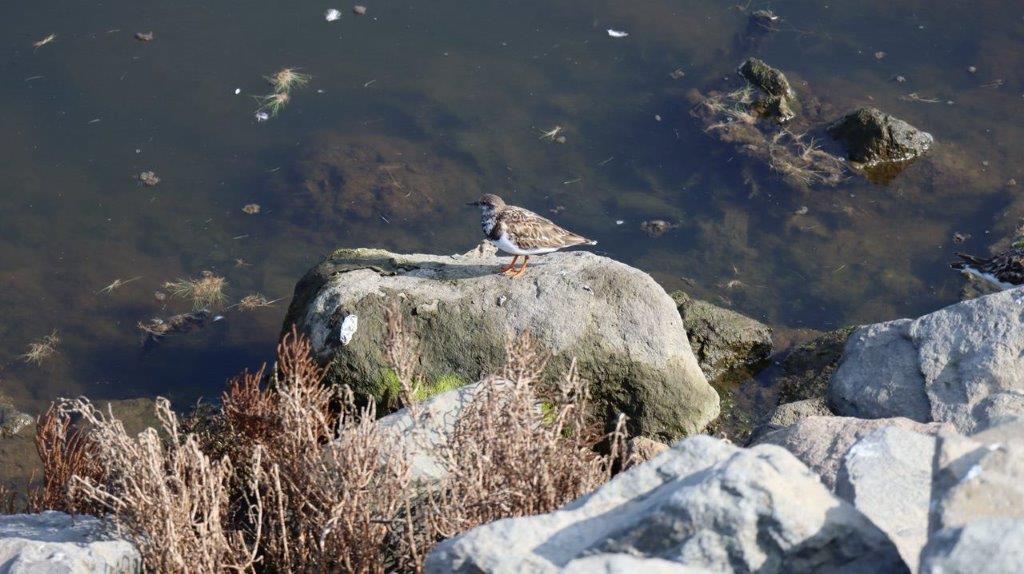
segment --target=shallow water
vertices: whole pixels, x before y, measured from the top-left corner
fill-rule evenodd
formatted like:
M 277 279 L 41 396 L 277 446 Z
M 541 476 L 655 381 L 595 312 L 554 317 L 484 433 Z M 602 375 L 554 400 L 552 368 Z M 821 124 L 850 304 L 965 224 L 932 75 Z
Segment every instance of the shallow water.
M 114 398 L 162 394 L 182 405 L 217 394 L 227 376 L 270 357 L 292 286 L 305 270 L 336 246 L 373 246 L 433 252 L 465 252 L 480 238 L 476 215 L 461 204 L 484 191 L 495 192 L 599 241 L 598 251 L 649 271 L 668 289 L 680 288 L 780 326 L 820 329 L 916 315 L 958 300 L 963 280 L 945 266 L 955 250 L 983 252 L 1010 233 L 1023 210 L 1008 179 L 1023 181 L 1024 12 L 1019 2 L 942 0 L 827 4 L 803 1 L 737 7 L 714 1 L 569 2 L 545 0 L 368 4 L 369 12 L 326 23 L 321 4 L 108 1 L 101 4 L 64 1 L 9 11 L 0 23 L 0 45 L 7 56 L 0 74 L 0 175 L 0 391 L 31 413 L 59 394 Z M 784 70 L 794 85 L 840 110 L 875 104 L 936 136 L 934 152 L 883 187 L 854 174 L 837 188 L 793 189 L 763 168 L 743 167 L 734 150 L 709 138 L 689 115 L 688 91 L 738 86 L 734 68 L 750 54 Z M 254 291 L 283 300 L 271 308 L 226 313 L 226 320 L 142 352 L 136 322 L 189 310 L 188 302 L 153 298 L 164 281 L 198 275 L 203 269 L 227 276 L 232 301 Z M 269 92 L 263 77 L 285 66 L 297 66 L 315 77 L 276 118 L 257 124 L 253 96 Z M 751 10 L 772 7 L 783 19 L 778 31 L 754 44 L 743 38 Z M 62 339 L 55 355 L 38 367 L 19 360 L 28 343 L 55 330 Z M 679 226 L 654 239 L 639 229 L 645 219 L 665 219 Z M 157 187 L 142 187 L 136 176 L 150 169 L 163 180 Z M 564 145 L 539 137 L 555 125 L 564 127 Z M 142 277 L 110 293 L 99 293 L 112 280 Z M 58 39 L 36 50 L 31 44 L 53 31 Z M 152 29 L 156 39 L 144 44 L 131 36 Z M 952 245 L 954 231 L 973 236 L 962 245 Z M 628 38 L 610 39 L 605 29 L 626 30 Z M 241 212 L 249 202 L 262 205 L 256 216 Z

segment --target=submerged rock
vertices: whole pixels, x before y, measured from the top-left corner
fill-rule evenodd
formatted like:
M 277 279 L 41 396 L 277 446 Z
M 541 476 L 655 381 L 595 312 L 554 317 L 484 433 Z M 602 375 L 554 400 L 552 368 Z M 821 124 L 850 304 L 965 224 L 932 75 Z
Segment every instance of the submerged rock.
M 761 60 L 751 57 L 746 60 L 738 69 L 738 73 L 753 86 L 765 94 L 753 102 L 753 108 L 763 115 L 775 118 L 785 124 L 797 115 L 793 109 L 796 103 L 796 96 L 784 74 L 779 70 L 771 67 Z
M 426 560 L 426 572 L 556 572 L 584 556 L 599 555 L 602 563 L 620 558 L 632 561 L 658 560 L 718 572 L 903 572 L 907 571 L 893 543 L 859 511 L 829 493 L 814 474 L 785 450 L 768 444 L 745 450 L 705 435 L 682 440 L 653 460 L 618 475 L 601 488 L 546 515 L 500 520 L 474 529 L 438 545 Z
M 838 414 L 870 418 L 902 416 L 923 422 L 938 421 L 950 422 L 961 432 L 973 432 L 1012 418 L 1024 416 L 1024 289 L 1018 288 L 959 303 L 913 320 L 903 319 L 862 327 L 856 330 L 847 343 L 842 363 L 830 382 L 828 392 L 829 404 Z
M 113 534 L 99 519 L 89 516 L 71 516 L 61 512 L 48 511 L 38 514 L 27 514 L 0 516 L 0 573 L 57 573 L 80 574 L 91 572 L 102 572 L 108 574 L 132 574 L 142 571 L 141 555 L 131 543 Z
M 844 145 L 849 159 L 868 166 L 884 162 L 899 162 L 911 160 L 925 153 L 931 146 L 934 140 L 931 134 L 922 131 L 902 120 L 871 107 L 867 107 L 852 111 L 826 128 L 829 135 Z
M 715 380 L 733 369 L 757 364 L 767 359 L 772 349 L 771 329 L 762 323 L 731 310 L 719 307 L 691 297 L 682 290 L 671 293 L 684 324 L 691 346 L 704 373 L 710 380 Z
M 17 435 L 32 424 L 34 420 L 32 417 L 17 410 L 12 405 L 2 402 L 2 396 L 0 396 L 0 439 L 11 437 Z
M 779 371 L 773 378 L 773 382 L 779 390 L 779 402 L 784 404 L 809 399 L 824 398 L 827 393 L 829 381 L 838 368 L 843 352 L 844 346 L 854 328 L 845 328 L 825 333 L 796 347 L 781 360 Z
M 695 359 L 674 302 L 649 275 L 624 264 L 586 252 L 556 253 L 535 258 L 523 277 L 513 280 L 496 273 L 499 264 L 508 261 L 483 250 L 462 256 L 405 255 L 372 249 L 341 249 L 306 274 L 297 286 L 284 324 L 287 331 L 293 322 L 310 337 L 316 357 L 328 365 L 328 381 L 351 386 L 360 397 L 387 395 L 389 364 L 385 348 L 385 311 L 398 303 L 420 348 L 419 365 L 428 381 L 453 375 L 470 382 L 501 370 L 508 336 L 528 330 L 553 357 L 547 366 L 549 376 L 561 375 L 575 358 L 580 375 L 589 383 L 601 416 L 612 422 L 623 411 L 630 419 L 632 433 L 668 440 L 700 430 L 718 415 L 719 401 Z M 360 329 L 346 346 L 339 340 L 340 319 L 356 312 L 360 318 Z M 412 311 L 428 305 L 432 312 L 422 315 Z

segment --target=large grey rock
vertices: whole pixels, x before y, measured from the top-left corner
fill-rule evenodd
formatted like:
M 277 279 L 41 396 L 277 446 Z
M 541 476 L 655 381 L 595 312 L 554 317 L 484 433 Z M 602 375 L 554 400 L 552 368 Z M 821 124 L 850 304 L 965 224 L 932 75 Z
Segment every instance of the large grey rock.
M 75 574 L 98 573 L 111 574 L 140 572 L 142 568 L 141 556 L 131 543 L 109 532 L 98 518 L 87 516 L 71 516 L 60 512 L 48 511 L 40 514 L 0 516 L 0 574 Z
M 905 562 L 916 573 L 919 554 L 927 542 L 929 527 L 929 509 L 936 442 L 936 438 L 895 426 L 885 426 L 870 432 L 854 444 L 845 454 L 837 479 L 836 494 L 852 504 L 869 518 L 893 540 Z
M 766 434 L 758 440 L 758 444 L 774 444 L 787 449 L 811 469 L 820 476 L 822 482 L 831 490 L 835 490 L 839 472 L 845 457 L 852 446 L 873 431 L 885 427 L 894 427 L 926 435 L 933 436 L 942 430 L 953 430 L 949 425 L 918 423 L 905 418 L 873 419 L 860 419 L 848 417 L 820 416 L 810 416 L 789 427 Z
M 705 375 L 712 380 L 718 379 L 733 369 L 756 364 L 767 359 L 772 352 L 772 331 L 768 326 L 739 313 L 691 297 L 683 291 L 677 291 L 670 294 L 675 302 L 687 333 L 690 344 Z
M 920 571 L 924 574 L 1019 574 L 1024 564 L 1024 519 L 983 519 L 958 528 L 942 530 L 934 535 L 922 553 Z
M 416 404 L 416 409 L 404 408 L 378 420 L 377 424 L 387 439 L 395 442 L 393 448 L 387 449 L 387 455 L 391 456 L 398 452 L 403 453 L 409 462 L 411 475 L 414 480 L 429 482 L 439 481 L 448 474 L 438 458 L 436 449 L 446 443 L 465 407 L 470 404 L 485 385 L 506 386 L 512 384 L 502 379 L 489 379 L 436 395 Z
M 286 330 L 293 322 L 310 337 L 316 356 L 329 365 L 328 381 L 349 384 L 361 395 L 379 397 L 387 393 L 389 362 L 385 355 L 385 310 L 397 300 L 419 343 L 420 364 L 427 379 L 455 376 L 469 382 L 499 371 L 505 359 L 504 347 L 509 335 L 529 330 L 553 358 L 548 364 L 549 375 L 561 374 L 575 357 L 580 375 L 591 383 L 594 399 L 610 421 L 621 411 L 630 417 L 633 433 L 667 440 L 698 431 L 719 414 L 718 397 L 702 373 L 688 343 L 682 321 L 671 298 L 649 275 L 626 265 L 588 252 L 557 253 L 535 258 L 524 276 L 513 280 L 495 273 L 500 263 L 507 262 L 484 250 L 462 256 L 402 255 L 374 249 L 339 249 L 299 281 L 285 322 Z M 350 313 L 359 315 L 358 331 L 347 345 L 340 343 L 339 326 Z
M 427 572 L 554 572 L 583 556 L 624 554 L 643 559 L 657 558 L 717 572 L 901 572 L 907 570 L 891 541 L 855 508 L 833 496 L 806 467 L 785 450 L 767 444 L 746 450 L 704 435 L 679 441 L 671 449 L 651 461 L 620 474 L 604 486 L 550 514 L 497 521 L 472 530 L 437 546 L 426 560 Z
M 756 443 L 767 434 L 793 425 L 802 420 L 814 416 L 829 416 L 833 415 L 824 398 L 820 397 L 777 405 L 766 419 L 756 428 L 751 437 L 750 442 Z
M 913 320 L 904 319 L 859 328 L 848 340 L 841 365 L 829 384 L 829 405 L 839 414 L 869 418 L 903 416 L 919 421 L 949 421 L 962 433 L 969 433 L 1024 414 L 1024 290 L 1018 288 L 959 303 Z
M 712 571 L 702 568 L 683 565 L 672 561 L 654 558 L 640 558 L 623 554 L 599 554 L 573 560 L 560 570 L 560 574 L 635 574 L 639 573 L 648 574 L 712 574 Z
M 934 140 L 931 134 L 919 130 L 908 123 L 874 108 L 864 107 L 849 113 L 827 127 L 828 134 L 845 146 L 849 159 L 868 165 L 884 162 L 893 162 L 909 160 L 918 157 L 930 148 Z
M 957 528 L 981 519 L 996 518 L 1024 519 L 1024 420 L 1019 420 L 967 437 L 952 433 L 940 433 L 936 460 L 937 473 L 934 479 L 932 529 Z

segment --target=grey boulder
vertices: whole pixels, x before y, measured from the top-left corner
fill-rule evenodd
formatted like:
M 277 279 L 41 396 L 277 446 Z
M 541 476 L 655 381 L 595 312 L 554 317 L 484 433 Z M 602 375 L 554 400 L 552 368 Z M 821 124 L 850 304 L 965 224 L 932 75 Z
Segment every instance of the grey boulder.
M 99 519 L 89 516 L 71 516 L 60 512 L 48 511 L 40 514 L 28 514 L 0 516 L 0 574 L 83 574 L 97 572 L 109 574 L 132 573 L 140 572 L 142 568 L 141 556 L 131 543 L 111 533 Z
M 919 423 L 905 418 L 873 419 L 860 419 L 848 417 L 822 416 L 809 416 L 786 428 L 771 432 L 758 439 L 758 444 L 773 444 L 783 447 L 792 453 L 812 470 L 820 476 L 822 482 L 831 490 L 835 490 L 841 467 L 848 452 L 859 440 L 876 430 L 887 427 L 894 427 L 925 435 L 934 435 L 944 429 L 951 430 L 948 425 Z
M 936 533 L 922 553 L 920 573 L 925 574 L 1018 574 L 1024 564 L 1024 519 L 983 519 L 958 528 L 947 529 Z
M 935 141 L 932 135 L 918 129 L 906 122 L 872 107 L 864 107 L 849 113 L 827 127 L 830 136 L 844 145 L 849 159 L 867 165 L 872 165 L 884 162 L 895 162 L 913 159 L 925 153 Z
M 938 421 L 951 422 L 961 433 L 970 433 L 1024 415 L 1024 290 L 1017 288 L 959 303 L 913 320 L 905 319 L 858 328 L 847 342 L 842 363 L 830 381 L 828 395 L 830 405 L 837 414 L 869 418 L 903 416 L 922 422 Z
M 438 545 L 426 560 L 427 572 L 556 572 L 586 555 L 627 555 L 635 559 L 658 559 L 717 572 L 903 572 L 907 569 L 891 541 L 859 511 L 829 493 L 813 473 L 785 450 L 768 444 L 745 450 L 709 436 L 687 438 L 651 461 L 620 474 L 599 489 L 549 514 L 496 521 L 479 527 Z
M 601 415 L 613 421 L 620 411 L 631 417 L 631 432 L 667 441 L 699 431 L 719 414 L 719 399 L 697 364 L 673 300 L 647 273 L 590 252 L 555 253 L 535 258 L 523 277 L 512 280 L 495 272 L 504 261 L 483 248 L 462 256 L 405 255 L 372 249 L 340 249 L 307 273 L 297 286 L 285 323 L 286 330 L 294 323 L 310 337 L 316 357 L 327 365 L 329 382 L 349 385 L 361 396 L 381 397 L 388 392 L 389 364 L 385 350 L 385 310 L 397 301 L 420 347 L 420 366 L 428 381 L 454 377 L 469 382 L 501 371 L 508 337 L 528 330 L 551 355 L 547 375 L 558 376 L 576 359 L 580 375 L 589 382 Z M 343 344 L 340 329 L 350 315 L 358 316 L 358 330 Z
M 775 407 L 764 421 L 755 429 L 750 440 L 751 443 L 756 443 L 768 433 L 789 427 L 806 418 L 814 416 L 829 416 L 833 415 L 824 398 L 819 397 L 782 404 Z

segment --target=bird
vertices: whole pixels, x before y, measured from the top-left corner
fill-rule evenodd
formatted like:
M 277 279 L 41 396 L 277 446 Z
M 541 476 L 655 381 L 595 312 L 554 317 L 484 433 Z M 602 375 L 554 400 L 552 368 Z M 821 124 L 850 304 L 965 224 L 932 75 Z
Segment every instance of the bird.
M 973 275 L 1004 290 L 1024 284 L 1024 247 L 1014 247 L 987 258 L 983 258 L 961 253 L 956 254 L 961 260 L 950 264 L 952 268 L 957 269 L 968 275 Z
M 510 264 L 499 269 L 499 273 L 514 278 L 521 276 L 526 270 L 530 256 L 549 253 L 565 248 L 580 245 L 596 245 L 597 242 L 564 229 L 546 218 L 526 209 L 506 204 L 499 196 L 492 194 L 485 194 L 477 200 L 466 204 L 479 207 L 481 214 L 481 225 L 486 239 L 500 250 L 514 257 Z M 516 268 L 516 263 L 520 256 L 525 258 L 521 267 Z

